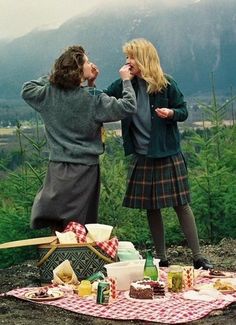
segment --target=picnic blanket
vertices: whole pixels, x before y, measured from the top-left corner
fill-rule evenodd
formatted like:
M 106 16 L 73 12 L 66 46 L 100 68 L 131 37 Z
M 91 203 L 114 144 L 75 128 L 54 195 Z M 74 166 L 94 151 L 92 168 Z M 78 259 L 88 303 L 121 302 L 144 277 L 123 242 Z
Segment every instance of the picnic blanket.
M 222 309 L 232 303 L 236 303 L 236 293 L 226 295 L 231 297 L 230 301 L 223 299 L 224 295 L 216 300 L 211 302 L 203 301 L 196 301 L 184 299 L 184 293 L 168 293 L 167 297 L 154 300 L 153 302 L 136 301 L 128 300 L 126 292 L 119 292 L 118 298 L 112 303 L 108 305 L 101 305 L 96 303 L 95 297 L 90 297 L 82 298 L 75 294 L 69 294 L 58 300 L 43 302 L 36 302 L 38 303 L 50 305 L 65 309 L 77 313 L 97 317 L 116 320 L 139 320 L 154 322 L 159 322 L 165 324 L 176 324 L 185 323 L 197 320 L 206 316 L 213 311 L 218 309 Z M 24 294 L 34 288 L 21 288 L 19 289 L 11 290 L 4 295 L 9 296 L 13 296 L 21 299 L 25 299 Z M 212 279 L 204 279 L 199 280 L 203 283 L 209 283 Z

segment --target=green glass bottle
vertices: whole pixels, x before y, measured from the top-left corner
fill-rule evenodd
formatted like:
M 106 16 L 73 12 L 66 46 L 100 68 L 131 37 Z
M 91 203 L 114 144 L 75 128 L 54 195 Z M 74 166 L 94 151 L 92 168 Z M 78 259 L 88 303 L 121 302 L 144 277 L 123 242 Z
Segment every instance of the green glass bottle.
M 146 259 L 144 267 L 144 279 L 145 277 L 149 278 L 154 281 L 159 280 L 159 271 L 157 267 L 154 263 L 153 258 L 151 251 L 147 251 L 146 255 Z

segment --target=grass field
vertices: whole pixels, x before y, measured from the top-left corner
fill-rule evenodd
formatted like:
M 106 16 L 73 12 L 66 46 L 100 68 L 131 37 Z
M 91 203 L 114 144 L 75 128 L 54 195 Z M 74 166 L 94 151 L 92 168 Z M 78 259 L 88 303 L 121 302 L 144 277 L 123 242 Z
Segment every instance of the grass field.
M 16 133 L 16 127 L 2 127 L 4 128 L 0 128 L 0 148 L 6 150 L 8 150 L 13 149 L 11 148 L 19 145 L 19 141 L 17 136 Z M 28 127 L 24 127 L 24 132 L 30 135 L 32 134 L 32 130 L 34 129 Z
M 9 128 L 5 127 L 7 128 L 0 128 L 0 148 L 8 149 L 8 147 L 14 145 L 12 144 L 17 142 L 16 135 L 16 128 Z
M 15 130 L 17 129 L 13 128 L 9 128 L 5 127 L 7 128 L 0 128 L 0 136 L 13 135 L 15 134 Z

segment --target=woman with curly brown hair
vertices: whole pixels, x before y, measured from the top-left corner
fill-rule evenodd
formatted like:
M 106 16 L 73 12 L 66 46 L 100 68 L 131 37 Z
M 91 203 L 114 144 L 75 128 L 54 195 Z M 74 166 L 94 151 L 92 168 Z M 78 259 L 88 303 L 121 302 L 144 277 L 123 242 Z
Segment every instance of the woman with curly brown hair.
M 103 122 L 117 121 L 130 115 L 136 111 L 136 103 L 135 94 L 130 80 L 131 76 L 128 66 L 123 66 L 120 70 L 120 76 L 122 80 L 122 98 L 118 100 L 96 89 L 82 85 L 86 81 L 89 86 L 90 81 L 96 79 L 98 71 L 95 65 L 90 62 L 82 46 L 70 46 L 55 62 L 52 73 L 48 76 L 27 82 L 23 85 L 22 94 L 23 99 L 40 114 L 45 125 L 45 131 L 49 148 L 49 164 L 43 186 L 35 198 L 31 215 L 31 228 L 39 228 L 50 227 L 54 230 L 63 230 L 70 221 L 75 221 L 81 224 L 97 222 L 100 185 L 99 162 L 99 157 L 104 151 L 101 134 Z

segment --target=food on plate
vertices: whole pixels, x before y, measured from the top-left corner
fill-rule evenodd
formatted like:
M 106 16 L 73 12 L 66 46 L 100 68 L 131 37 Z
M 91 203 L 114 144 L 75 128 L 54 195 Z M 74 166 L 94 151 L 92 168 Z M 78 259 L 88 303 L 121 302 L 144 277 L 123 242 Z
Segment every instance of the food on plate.
M 209 275 L 216 276 L 226 276 L 226 274 L 218 270 L 212 269 L 209 271 Z
M 63 297 L 64 296 L 64 292 L 55 288 L 43 287 L 37 289 L 31 290 L 25 293 L 24 297 L 31 300 L 40 301 L 48 301 L 58 299 Z
M 30 298 L 46 298 L 53 297 L 53 293 L 51 292 L 50 291 L 47 287 L 41 287 L 43 288 L 39 288 L 38 290 L 31 293 Z
M 161 296 L 165 296 L 165 286 L 164 282 L 160 281 L 146 280 L 139 280 L 141 281 L 136 281 L 132 282 L 130 286 L 129 295 L 131 298 L 140 299 L 154 299 L 154 297 Z
M 160 281 L 149 281 L 149 283 L 153 290 L 154 296 L 165 296 L 165 286 L 164 282 Z
M 145 284 L 141 281 L 139 281 L 131 283 L 130 288 L 129 295 L 131 298 L 140 299 L 153 299 L 154 295 L 153 290 L 151 286 L 147 284 Z
M 236 285 L 233 285 L 233 284 L 229 282 L 223 281 L 221 279 L 217 279 L 215 283 L 213 285 L 214 288 L 221 291 L 235 291 L 236 289 Z

